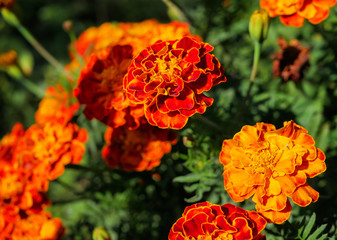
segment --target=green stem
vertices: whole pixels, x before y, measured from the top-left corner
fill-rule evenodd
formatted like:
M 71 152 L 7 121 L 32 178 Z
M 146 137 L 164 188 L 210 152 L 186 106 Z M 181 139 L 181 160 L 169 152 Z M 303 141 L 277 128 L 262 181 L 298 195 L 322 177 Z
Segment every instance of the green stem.
M 261 52 L 261 43 L 254 41 L 254 56 L 252 70 L 250 78 L 250 84 L 243 102 L 235 118 L 235 122 L 236 122 L 240 119 L 242 114 L 244 110 L 248 100 L 250 96 L 250 93 L 252 89 L 254 82 L 257 70 Z
M 259 61 L 261 52 L 261 43 L 260 43 L 256 41 L 254 43 L 254 54 L 253 65 L 250 79 L 250 83 L 245 99 L 245 104 L 248 99 L 250 95 L 251 90 L 253 85 L 256 74 Z
M 7 9 L 2 9 L 1 12 L 3 17 L 6 21 L 9 24 L 15 27 L 22 35 L 35 49 L 42 57 L 53 66 L 60 72 L 64 74 L 68 77 L 73 78 L 70 73 L 65 70 L 63 65 L 50 54 L 35 38 L 20 22 L 17 18 L 14 13 L 13 13 Z
M 44 96 L 44 90 L 39 86 L 32 82 L 28 79 L 24 77 L 21 69 L 20 66 L 16 65 L 16 66 L 9 67 L 8 69 L 4 69 L 12 78 L 16 80 L 21 84 L 28 90 L 39 98 L 43 98 Z

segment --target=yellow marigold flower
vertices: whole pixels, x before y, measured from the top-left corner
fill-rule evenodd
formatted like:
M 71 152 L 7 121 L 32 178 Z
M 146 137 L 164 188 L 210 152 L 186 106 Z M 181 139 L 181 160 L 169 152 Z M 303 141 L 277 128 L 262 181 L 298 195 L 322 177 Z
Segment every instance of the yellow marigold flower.
M 7 67 L 13 65 L 17 63 L 17 52 L 14 50 L 9 50 L 9 51 L 1 53 L 0 54 L 0 67 Z M 0 3 L 1 5 L 1 1 Z
M 318 175 L 326 170 L 325 159 L 325 155 L 320 149 L 315 147 L 315 142 L 311 136 L 307 134 L 307 130 L 292 121 L 284 122 L 284 127 L 277 130 L 273 124 L 258 123 L 254 126 L 244 126 L 239 133 L 235 134 L 234 138 L 230 140 L 224 140 L 219 160 L 224 166 L 224 182 L 225 188 L 234 201 L 239 202 L 249 198 L 253 196 L 252 200 L 256 203 L 256 210 L 271 222 L 279 224 L 288 219 L 292 208 L 289 201 L 288 196 L 295 203 L 303 207 L 317 201 L 320 194 L 307 184 L 307 177 L 311 178 Z

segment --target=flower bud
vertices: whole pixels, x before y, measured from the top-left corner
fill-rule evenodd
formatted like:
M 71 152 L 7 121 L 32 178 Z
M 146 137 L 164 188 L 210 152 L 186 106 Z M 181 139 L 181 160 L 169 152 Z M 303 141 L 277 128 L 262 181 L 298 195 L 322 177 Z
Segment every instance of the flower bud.
M 105 228 L 101 226 L 102 227 L 96 227 L 93 232 L 93 240 L 111 240 L 110 236 L 109 235 L 109 234 Z
M 260 43 L 262 43 L 267 37 L 269 27 L 270 23 L 270 20 L 267 12 L 263 10 L 255 10 L 250 19 L 249 26 L 249 31 L 252 38 L 256 41 Z

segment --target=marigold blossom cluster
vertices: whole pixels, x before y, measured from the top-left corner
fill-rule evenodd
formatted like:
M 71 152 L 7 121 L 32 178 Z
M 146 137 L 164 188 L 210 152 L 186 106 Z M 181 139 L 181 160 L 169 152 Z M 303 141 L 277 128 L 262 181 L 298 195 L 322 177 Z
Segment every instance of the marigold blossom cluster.
M 241 208 L 231 204 L 218 205 L 207 202 L 202 202 L 186 207 L 182 215 L 171 228 L 168 238 L 170 240 L 210 240 L 231 239 L 236 240 L 245 239 L 249 240 L 250 239 L 258 240 L 267 239 L 260 232 L 265 228 L 267 221 L 255 211 L 247 211 Z
M 282 23 L 286 25 L 297 27 L 301 27 L 303 24 L 305 19 L 314 24 L 318 24 L 324 20 L 329 16 L 329 9 L 334 6 L 335 6 L 337 2 L 334 0 L 260 0 L 260 6 L 268 12 L 270 17 L 274 17 L 279 16 Z
M 122 23 L 115 25 L 106 23 L 96 28 L 90 28 L 81 34 L 79 38 L 74 44 L 77 54 L 84 59 L 85 66 L 81 70 L 74 93 L 79 102 L 85 106 L 83 112 L 88 120 L 96 119 L 109 126 L 105 135 L 106 145 L 103 150 L 102 154 L 108 166 L 121 168 L 129 171 L 133 170 L 138 171 L 149 170 L 158 165 L 163 155 L 169 152 L 176 140 L 171 138 L 171 131 L 162 130 L 151 128 L 148 123 L 163 128 L 181 129 L 186 123 L 188 118 L 196 113 L 203 113 L 214 100 L 205 96 L 202 92 L 210 90 L 212 86 L 225 81 L 224 72 L 217 59 L 209 53 L 214 48 L 207 44 L 200 42 L 200 37 L 191 35 L 186 23 L 173 22 L 166 24 L 161 24 L 154 20 L 148 20 L 140 23 Z M 140 101 L 136 98 L 141 95 L 141 91 L 135 90 L 133 86 L 137 85 L 136 81 L 140 81 L 145 77 L 149 83 L 145 92 L 149 93 Z M 140 59 L 148 49 L 157 49 L 155 53 L 145 59 Z M 135 65 L 137 61 L 143 61 L 147 69 L 140 69 L 143 63 Z M 157 110 L 152 110 L 157 102 L 161 108 Z M 137 157 L 132 153 L 139 147 Z M 144 76 L 137 76 L 134 74 L 142 74 L 143 70 Z M 159 118 L 163 119 L 162 123 L 157 122 Z M 152 150 L 151 146 L 159 146 Z M 155 116 L 149 116 L 155 111 Z M 133 82 L 132 77 L 138 78 Z M 165 98 L 164 91 L 168 94 Z M 165 107 L 168 103 L 169 110 Z M 152 69 L 149 67 L 152 61 Z M 136 72 L 133 68 L 139 68 Z M 143 101 L 146 97 L 148 101 Z M 154 102 L 150 98 L 155 98 Z
M 279 224 L 283 222 L 289 218 L 292 208 L 289 198 L 298 205 L 304 207 L 317 200 L 320 194 L 307 184 L 307 178 L 313 178 L 326 170 L 325 159 L 325 155 L 320 149 L 315 147 L 315 142 L 311 136 L 307 134 L 307 130 L 292 121 L 285 122 L 282 128 L 276 129 L 274 125 L 263 123 L 258 123 L 254 126 L 245 126 L 231 140 L 224 140 L 219 160 L 224 166 L 224 172 L 223 172 L 225 188 L 234 201 L 240 202 L 253 196 L 252 200 L 256 203 L 256 210 L 271 222 Z
M 11 133 L 4 136 L 0 143 L 0 163 L 2 167 L 0 171 L 1 176 L 0 183 L 0 232 L 1 239 L 25 239 L 26 236 L 30 239 L 61 239 L 64 232 L 64 228 L 60 219 L 56 218 L 52 218 L 51 214 L 45 211 L 47 206 L 51 204 L 44 193 L 48 190 L 49 181 L 53 180 L 63 174 L 65 165 L 70 164 L 76 164 L 80 162 L 85 151 L 84 143 L 88 140 L 86 130 L 80 128 L 75 124 L 69 121 L 80 105 L 68 102 L 72 99 L 61 86 L 56 86 L 55 88 L 51 87 L 47 89 L 45 98 L 40 102 L 40 106 L 36 113 L 36 123 L 25 130 L 22 125 L 18 123 L 14 125 Z

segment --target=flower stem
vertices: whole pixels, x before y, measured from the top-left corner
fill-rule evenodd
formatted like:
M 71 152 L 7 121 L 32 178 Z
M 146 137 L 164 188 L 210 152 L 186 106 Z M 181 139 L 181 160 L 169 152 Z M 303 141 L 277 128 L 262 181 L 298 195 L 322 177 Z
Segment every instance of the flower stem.
M 35 38 L 20 22 L 18 18 L 16 17 L 14 13 L 13 13 L 7 9 L 2 9 L 1 12 L 3 17 L 7 23 L 15 27 L 22 35 L 35 49 L 43 58 L 53 66 L 60 72 L 64 74 L 68 77 L 72 78 L 72 77 L 69 72 L 66 71 L 61 63 L 52 56 Z
M 254 54 L 253 65 L 251 74 L 250 79 L 250 84 L 245 98 L 244 103 L 245 104 L 248 99 L 250 95 L 251 90 L 253 85 L 256 74 L 259 61 L 261 52 L 261 43 L 260 43 L 256 41 L 254 43 Z
M 15 79 L 21 84 L 28 90 L 40 99 L 44 97 L 44 90 L 39 86 L 28 79 L 24 77 L 21 69 L 19 65 L 17 63 L 17 65 L 10 67 L 9 68 L 5 70 L 13 79 Z
M 251 73 L 249 87 L 247 91 L 246 95 L 238 112 L 235 118 L 234 118 L 236 123 L 240 118 L 244 110 L 248 100 L 250 96 L 250 93 L 252 89 L 254 82 L 256 74 L 259 61 L 261 52 L 261 43 L 254 41 L 254 55 L 252 71 Z

